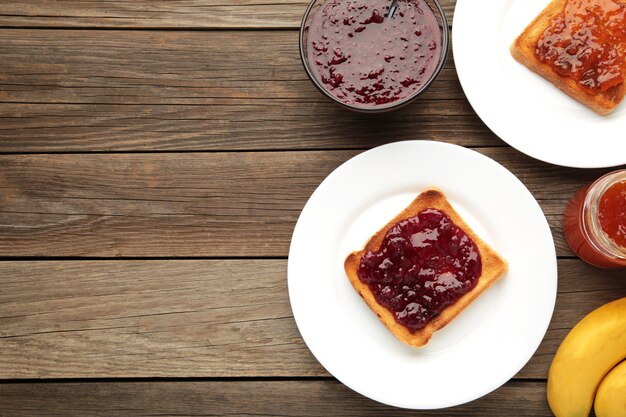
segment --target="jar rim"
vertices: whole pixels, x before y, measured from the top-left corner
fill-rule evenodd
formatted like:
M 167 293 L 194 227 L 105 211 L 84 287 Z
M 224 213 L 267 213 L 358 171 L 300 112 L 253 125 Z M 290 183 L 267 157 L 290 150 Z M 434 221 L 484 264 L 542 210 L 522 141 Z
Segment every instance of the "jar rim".
M 626 248 L 619 245 L 606 234 L 600 225 L 598 213 L 600 200 L 607 189 L 617 183 L 626 182 L 626 169 L 611 172 L 601 177 L 589 186 L 582 206 L 581 215 L 581 223 L 591 245 L 599 252 L 608 257 L 626 261 Z

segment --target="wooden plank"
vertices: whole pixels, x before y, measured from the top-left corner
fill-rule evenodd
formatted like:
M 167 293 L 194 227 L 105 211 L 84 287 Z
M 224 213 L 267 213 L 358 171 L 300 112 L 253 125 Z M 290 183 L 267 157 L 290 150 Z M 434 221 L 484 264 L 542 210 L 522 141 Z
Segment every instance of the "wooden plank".
M 0 55 L 4 58 L 0 64 L 0 102 L 31 103 L 142 104 L 171 104 L 220 105 L 238 100 L 250 103 L 263 102 L 273 99 L 312 102 L 327 102 L 325 98 L 316 90 L 303 69 L 298 49 L 298 33 L 294 31 L 223 31 L 211 32 L 51 30 L 20 30 L 8 29 L 1 31 Z M 432 99 L 464 99 L 451 59 L 448 60 L 443 71 L 423 97 Z
M 353 149 L 378 146 L 392 140 L 423 138 L 448 142 L 466 146 L 498 146 L 504 143 L 484 125 L 465 100 L 423 100 L 399 111 L 373 117 L 345 111 L 320 97 L 320 102 L 269 100 L 264 103 L 243 103 L 239 101 L 212 106 L 176 105 L 39 104 L 0 103 L 0 152 L 34 153 L 39 152 L 162 151 L 263 150 Z
M 415 416 L 417 412 L 394 408 L 366 399 L 334 380 L 298 381 L 195 381 L 173 382 L 109 382 L 0 384 L 0 414 L 8 416 L 47 416 L 54 415 L 87 417 L 107 415 L 122 415 L 131 417 L 148 416 L 280 416 L 379 416 L 383 415 L 406 416 Z M 514 415 L 545 417 L 551 414 L 545 396 L 545 381 L 510 381 L 499 389 L 471 403 L 447 409 L 419 412 L 419 416 L 453 416 L 476 417 Z
M 286 261 L 204 261 L 52 262 L 0 263 L 3 290 L 0 299 L 0 378 L 88 377 L 107 376 L 241 376 L 318 374 L 323 372 L 300 339 L 292 317 L 286 289 Z M 277 361 L 283 362 L 285 366 L 277 366 Z
M 155 1 L 141 0 L 129 2 L 119 0 L 113 1 L 85 1 L 57 0 L 53 2 L 42 0 L 3 0 L 0 4 L 0 26 L 11 27 L 90 27 L 113 28 L 192 28 L 212 29 L 233 28 L 299 28 L 302 17 L 309 2 L 305 0 L 188 0 L 175 2 L 160 0 Z M 451 23 L 455 0 L 440 0 Z
M 465 99 L 450 56 L 439 79 L 417 102 L 400 111 L 374 117 L 358 114 L 341 109 L 317 91 L 304 72 L 297 49 L 297 32 L 194 32 L 1 30 L 0 35 L 0 140 L 0 152 L 65 152 L 69 151 L 299 149 L 359 148 L 381 144 L 391 139 L 418 138 L 445 140 L 467 146 L 499 146 L 504 145 L 477 117 Z
M 66 256 L 97 257 L 265 257 L 286 256 L 293 228 L 302 208 L 313 191 L 328 174 L 359 151 L 313 151 L 309 152 L 255 152 L 170 154 L 0 155 L 0 257 L 62 257 Z M 522 180 L 539 201 L 552 228 L 559 255 L 572 255 L 561 235 L 562 212 L 568 199 L 577 189 L 610 170 L 575 170 L 552 166 L 532 159 L 510 148 L 479 148 L 480 152 L 500 162 Z
M 0 278 L 3 290 L 0 294 L 0 378 L 189 377 L 233 377 L 256 376 L 292 377 L 328 375 L 313 357 L 300 337 L 291 313 L 287 289 L 286 260 L 180 260 L 172 261 L 0 261 Z M 519 374 L 519 378 L 545 378 L 552 357 L 568 330 L 587 313 L 606 302 L 626 295 L 626 284 L 620 271 L 605 271 L 590 267 L 575 259 L 560 259 L 559 264 L 559 292 L 556 311 L 548 332 L 536 355 Z

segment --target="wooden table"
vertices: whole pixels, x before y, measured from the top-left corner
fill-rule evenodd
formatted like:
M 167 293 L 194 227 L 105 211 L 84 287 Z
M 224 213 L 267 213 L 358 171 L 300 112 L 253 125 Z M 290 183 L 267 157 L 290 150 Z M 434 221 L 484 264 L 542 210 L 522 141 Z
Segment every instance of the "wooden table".
M 549 416 L 545 393 L 547 370 L 559 342 L 579 319 L 601 304 L 626 295 L 623 273 L 597 270 L 575 258 L 561 236 L 561 214 L 569 197 L 581 186 L 610 170 L 565 169 L 536 161 L 505 145 L 474 114 L 460 87 L 451 55 L 437 82 L 420 100 L 402 111 L 372 118 L 341 110 L 317 92 L 304 73 L 297 52 L 298 25 L 307 2 L 300 0 L 73 1 L 1 0 L 0 7 L 0 415 L 119 415 L 142 416 L 225 415 L 370 415 Z M 534 357 L 515 378 L 496 391 L 470 404 L 442 411 L 418 413 L 386 407 L 354 393 L 331 377 L 315 360 L 298 334 L 287 297 L 287 252 L 294 223 L 313 189 L 338 165 L 367 148 L 404 139 L 432 139 L 471 147 L 503 164 L 523 181 L 540 203 L 550 223 L 558 252 L 559 294 L 550 329 Z M 445 0 L 445 9 L 452 22 L 454 0 Z

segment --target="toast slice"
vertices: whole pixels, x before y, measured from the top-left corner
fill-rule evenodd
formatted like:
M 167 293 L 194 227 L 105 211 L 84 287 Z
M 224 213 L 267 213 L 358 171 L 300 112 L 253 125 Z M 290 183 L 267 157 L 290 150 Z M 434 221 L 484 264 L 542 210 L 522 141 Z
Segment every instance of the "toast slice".
M 394 336 L 406 344 L 416 347 L 424 346 L 429 340 L 434 332 L 444 327 L 485 290 L 505 274 L 507 267 L 507 262 L 494 250 L 475 234 L 452 207 L 442 192 L 435 188 L 430 188 L 421 193 L 413 202 L 372 236 L 362 250 L 349 254 L 344 263 L 345 272 L 353 287 Z M 431 319 L 422 329 L 412 332 L 408 328 L 396 321 L 394 314 L 383 305 L 379 304 L 369 286 L 361 281 L 357 274 L 362 256 L 368 251 L 379 251 L 387 231 L 398 222 L 415 216 L 422 211 L 430 208 L 438 209 L 448 215 L 454 224 L 463 230 L 476 244 L 482 260 L 482 271 L 474 287 L 463 295 L 457 301 L 443 309 L 440 314 Z
M 575 79 L 558 74 L 551 65 L 536 58 L 535 51 L 538 42 L 555 17 L 562 13 L 570 0 L 553 0 L 526 28 L 515 40 L 510 47 L 510 52 L 516 60 L 547 80 L 574 99 L 578 101 L 601 115 L 606 115 L 613 111 L 622 100 L 626 92 L 623 82 L 616 86 L 611 87 L 605 91 L 592 93 L 586 89 Z M 602 2 L 607 0 L 592 0 L 591 2 Z

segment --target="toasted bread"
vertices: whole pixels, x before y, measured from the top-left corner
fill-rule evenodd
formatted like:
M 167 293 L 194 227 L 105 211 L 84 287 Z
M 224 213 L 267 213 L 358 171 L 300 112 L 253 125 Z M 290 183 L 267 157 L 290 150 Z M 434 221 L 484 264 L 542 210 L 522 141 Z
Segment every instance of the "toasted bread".
M 591 93 L 580 85 L 575 79 L 560 75 L 547 63 L 543 62 L 536 57 L 535 52 L 538 42 L 544 32 L 551 24 L 551 20 L 562 12 L 569 0 L 553 0 L 526 28 L 515 40 L 510 47 L 510 52 L 516 60 L 547 80 L 574 99 L 578 101 L 601 115 L 606 115 L 613 111 L 623 98 L 626 92 L 624 82 L 603 92 Z
M 423 192 L 407 207 L 372 236 L 362 250 L 349 254 L 344 263 L 345 271 L 349 280 L 354 288 L 367 304 L 396 338 L 409 345 L 416 347 L 424 346 L 429 340 L 434 332 L 444 327 L 478 296 L 500 278 L 507 271 L 507 262 L 496 252 L 474 233 L 453 208 L 440 190 L 432 188 Z M 357 274 L 362 256 L 368 251 L 378 251 L 388 230 L 397 223 L 405 219 L 415 216 L 420 212 L 429 208 L 437 209 L 448 215 L 454 224 L 463 230 L 474 242 L 478 248 L 482 262 L 482 271 L 475 286 L 454 303 L 446 307 L 420 330 L 413 332 L 403 325 L 397 322 L 392 312 L 377 302 L 373 293 L 367 285 L 361 281 Z

